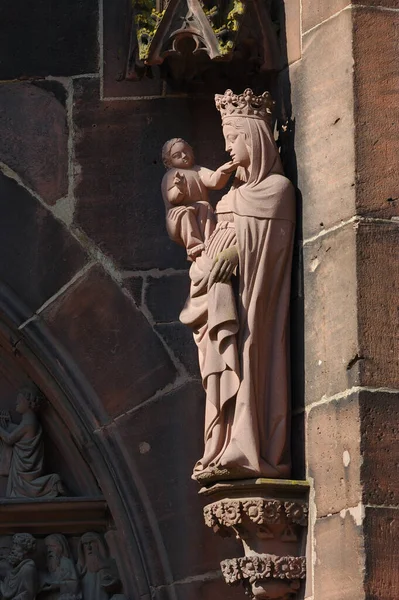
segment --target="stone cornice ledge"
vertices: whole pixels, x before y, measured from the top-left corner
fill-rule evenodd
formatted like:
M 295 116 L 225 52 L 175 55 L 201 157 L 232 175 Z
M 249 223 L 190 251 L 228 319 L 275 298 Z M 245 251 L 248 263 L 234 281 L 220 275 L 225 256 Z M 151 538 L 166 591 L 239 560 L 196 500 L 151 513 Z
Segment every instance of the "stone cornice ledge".
M 33 534 L 47 534 L 55 532 L 66 534 L 81 534 L 87 531 L 97 531 L 101 532 L 106 530 L 110 520 L 107 504 L 103 497 L 61 497 L 52 499 L 0 499 L 0 535 L 5 535 L 28 531 Z

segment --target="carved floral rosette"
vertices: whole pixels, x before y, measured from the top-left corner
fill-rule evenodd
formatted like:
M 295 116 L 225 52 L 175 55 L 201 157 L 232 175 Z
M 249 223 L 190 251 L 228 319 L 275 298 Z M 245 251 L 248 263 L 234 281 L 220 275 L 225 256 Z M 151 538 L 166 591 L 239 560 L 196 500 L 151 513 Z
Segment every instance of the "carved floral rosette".
M 231 499 L 221 500 L 205 506 L 204 511 L 205 524 L 212 528 L 216 526 L 221 527 L 231 527 L 242 523 L 243 517 L 248 517 L 254 524 L 261 525 L 270 525 L 280 523 L 284 515 L 289 523 L 297 525 L 306 526 L 308 517 L 308 508 L 307 504 L 303 502 L 283 501 L 271 499 L 253 498 L 248 499 Z
M 270 578 L 292 580 L 290 581 L 304 579 L 306 575 L 306 558 L 302 556 L 297 557 L 291 556 L 279 556 L 268 554 L 257 554 L 239 558 L 228 559 L 221 562 L 221 569 L 226 583 L 231 584 L 239 583 L 240 581 L 247 580 L 252 583 Z

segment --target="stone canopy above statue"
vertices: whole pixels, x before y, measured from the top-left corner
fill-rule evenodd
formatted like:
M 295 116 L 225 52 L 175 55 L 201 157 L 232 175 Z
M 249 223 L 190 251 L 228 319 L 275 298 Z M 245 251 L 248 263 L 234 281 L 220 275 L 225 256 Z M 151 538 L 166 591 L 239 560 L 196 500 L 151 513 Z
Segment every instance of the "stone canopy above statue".
M 272 21 L 270 1 L 260 0 L 169 0 L 133 0 L 133 19 L 130 39 L 129 62 L 125 79 L 137 80 L 144 76 L 150 67 L 157 65 L 167 66 L 167 73 L 176 79 L 190 79 L 205 69 L 211 68 L 213 63 L 223 61 L 244 61 L 248 67 L 248 62 L 259 69 L 268 71 L 277 69 L 279 60 L 276 28 Z

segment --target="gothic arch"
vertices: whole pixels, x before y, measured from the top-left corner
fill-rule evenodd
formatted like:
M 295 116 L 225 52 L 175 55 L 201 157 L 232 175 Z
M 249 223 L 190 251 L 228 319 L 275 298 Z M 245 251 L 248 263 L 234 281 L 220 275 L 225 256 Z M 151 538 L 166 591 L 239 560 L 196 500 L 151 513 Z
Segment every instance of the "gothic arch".
M 150 504 L 145 502 L 145 490 L 138 477 L 132 477 L 132 464 L 127 465 L 127 459 L 122 441 L 115 436 L 98 436 L 100 429 L 92 429 L 95 415 L 90 413 L 88 406 L 95 406 L 99 413 L 103 410 L 100 400 L 79 367 L 39 319 L 30 330 L 18 330 L 19 324 L 29 318 L 29 311 L 6 284 L 0 282 L 0 359 L 3 366 L 0 371 L 8 370 L 9 379 L 16 386 L 25 378 L 31 380 L 42 390 L 49 402 L 51 418 L 44 416 L 45 426 L 49 436 L 55 444 L 59 445 L 68 468 L 75 471 L 75 482 L 87 496 L 95 496 L 103 493 L 111 515 L 108 541 L 112 551 L 117 560 L 127 597 L 132 600 L 141 597 L 148 598 L 151 594 L 150 588 L 157 580 L 168 581 L 170 576 L 161 538 L 155 520 L 151 514 Z

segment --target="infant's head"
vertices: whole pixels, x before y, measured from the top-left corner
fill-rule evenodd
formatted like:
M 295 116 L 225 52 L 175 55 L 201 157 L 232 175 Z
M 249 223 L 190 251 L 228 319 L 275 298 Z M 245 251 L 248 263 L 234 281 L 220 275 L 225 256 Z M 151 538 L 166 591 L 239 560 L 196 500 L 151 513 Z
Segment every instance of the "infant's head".
M 190 145 L 184 140 L 180 138 L 173 138 L 165 143 L 162 149 L 162 157 L 165 167 L 170 168 L 175 168 L 186 169 L 191 168 L 194 164 L 195 160 L 193 151 Z

